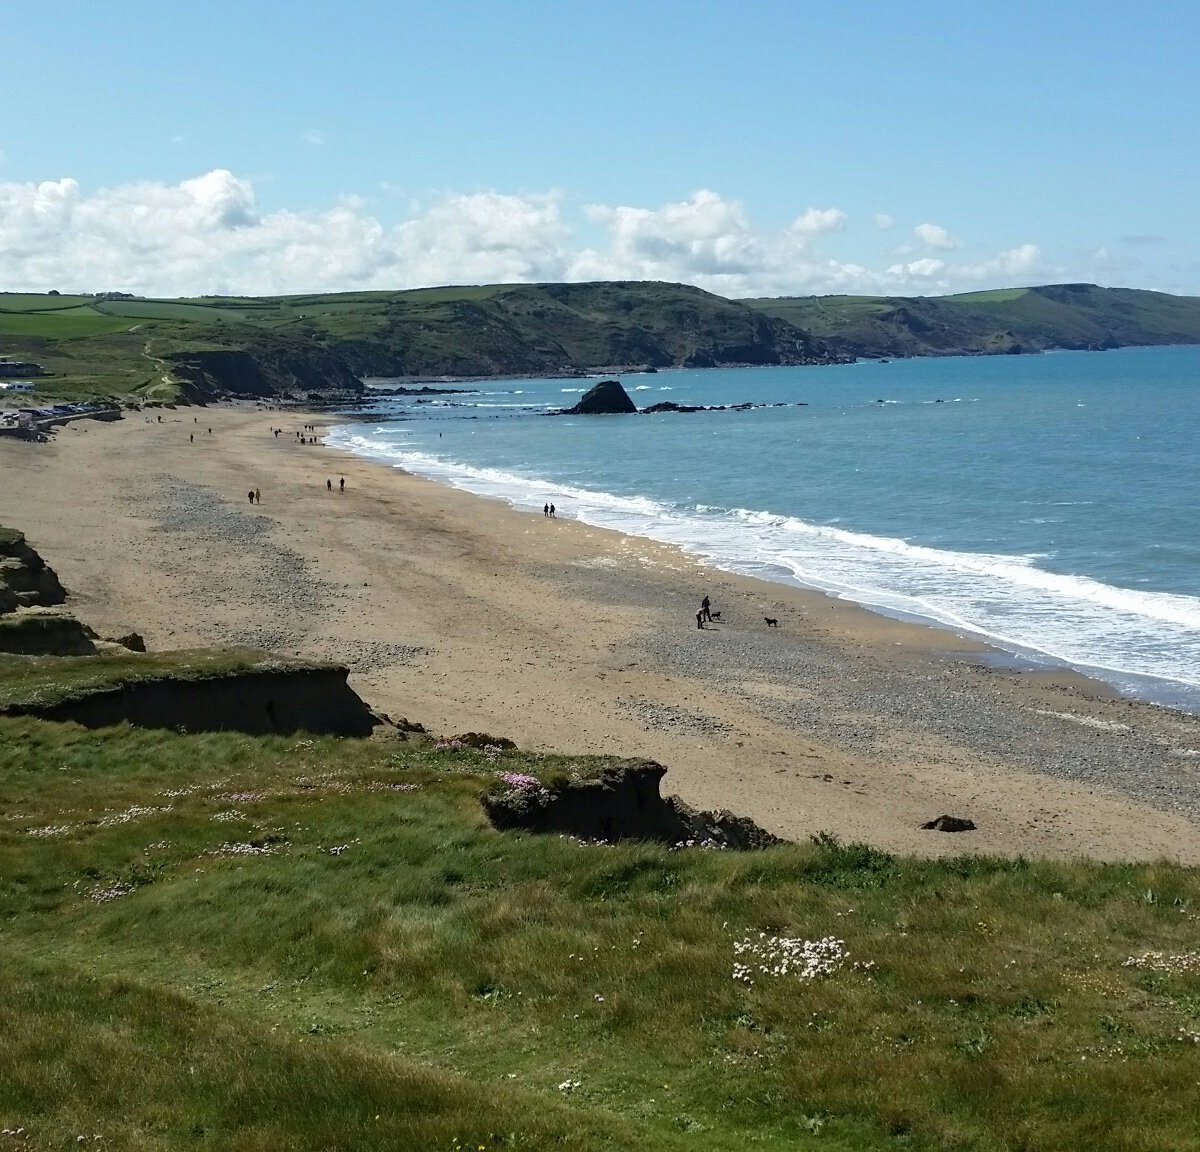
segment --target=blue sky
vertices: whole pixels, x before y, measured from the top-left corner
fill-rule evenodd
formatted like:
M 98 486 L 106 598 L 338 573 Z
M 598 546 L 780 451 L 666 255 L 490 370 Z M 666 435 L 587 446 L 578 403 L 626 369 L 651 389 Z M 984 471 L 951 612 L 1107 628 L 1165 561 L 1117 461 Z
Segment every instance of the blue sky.
M 921 294 L 1073 279 L 1200 294 L 1200 82 L 1200 5 L 1179 3 L 882 3 L 576 3 L 234 2 L 6 0 L 3 25 L 7 112 L 0 124 L 0 289 L 119 289 L 164 294 L 325 290 L 528 279 L 650 278 L 687 281 L 732 296 L 846 291 Z

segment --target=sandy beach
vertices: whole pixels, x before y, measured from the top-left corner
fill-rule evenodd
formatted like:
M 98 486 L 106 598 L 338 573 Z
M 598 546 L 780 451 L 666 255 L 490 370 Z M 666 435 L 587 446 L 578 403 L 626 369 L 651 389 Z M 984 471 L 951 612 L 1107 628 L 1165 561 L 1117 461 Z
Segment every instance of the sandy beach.
M 890 620 L 822 595 L 713 571 L 674 549 L 559 518 L 532 515 L 295 438 L 303 423 L 327 426 L 337 419 L 269 410 L 182 408 L 131 414 L 116 424 L 82 421 L 61 429 L 52 444 L 0 443 L 0 522 L 21 529 L 72 592 L 70 607 L 103 635 L 138 630 L 151 649 L 236 644 L 339 660 L 351 667 L 351 683 L 376 709 L 448 735 L 473 729 L 510 737 L 526 749 L 650 757 L 669 767 L 664 788 L 703 808 L 729 808 L 790 839 L 825 831 L 892 851 L 925 855 L 976 852 L 1031 856 L 1200 861 L 1200 720 L 1115 695 L 1081 676 L 1019 671 L 991 659 L 985 647 L 942 631 Z M 978 830 L 953 836 L 919 828 L 943 812 L 971 818 Z M 706 593 L 722 620 L 698 631 L 694 613 Z

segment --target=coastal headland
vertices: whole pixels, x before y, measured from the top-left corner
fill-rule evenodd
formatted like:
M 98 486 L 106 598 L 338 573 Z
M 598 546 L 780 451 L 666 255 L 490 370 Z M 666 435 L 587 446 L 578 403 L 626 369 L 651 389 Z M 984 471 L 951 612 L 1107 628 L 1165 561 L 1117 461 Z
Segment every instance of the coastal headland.
M 48 445 L 13 441 L 0 448 L 4 522 L 19 526 L 72 592 L 72 603 L 100 631 L 138 631 L 151 649 L 243 644 L 348 663 L 353 687 L 379 711 L 418 721 L 434 732 L 484 731 L 512 738 L 521 748 L 648 757 L 668 766 L 664 789 L 701 808 L 734 810 L 789 840 L 824 831 L 894 852 L 1200 862 L 1200 720 L 1120 697 L 1081 676 L 1009 669 L 979 645 L 948 633 L 887 619 L 819 594 L 710 570 L 676 549 L 576 523 L 565 506 L 555 520 L 523 512 L 297 439 L 303 425 L 327 426 L 338 418 L 275 409 L 185 407 L 69 424 Z M 951 835 L 920 827 L 944 813 L 970 818 L 976 830 Z M 694 613 L 706 593 L 722 618 L 698 630 Z

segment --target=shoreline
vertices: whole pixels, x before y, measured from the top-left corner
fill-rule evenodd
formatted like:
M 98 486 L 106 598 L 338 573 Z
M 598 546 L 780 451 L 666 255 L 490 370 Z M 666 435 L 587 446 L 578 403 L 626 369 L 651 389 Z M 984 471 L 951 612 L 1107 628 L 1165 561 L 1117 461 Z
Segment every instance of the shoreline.
M 549 520 L 337 449 L 295 443 L 294 428 L 350 423 L 344 416 L 232 407 L 165 411 L 162 425 L 131 415 L 113 425 L 80 422 L 60 431 L 51 445 L 0 445 L 5 522 L 22 530 L 73 592 L 67 607 L 101 631 L 137 629 L 152 649 L 238 643 L 341 660 L 352 668 L 351 684 L 375 707 L 448 735 L 482 729 L 536 750 L 648 757 L 668 766 L 665 789 L 700 807 L 731 809 L 792 840 L 823 831 L 890 851 L 930 856 L 975 852 L 1014 856 L 1200 861 L 1200 720 L 1133 699 L 1068 670 L 1017 670 L 988 666 L 989 646 L 927 625 L 892 619 L 829 595 L 706 567 L 680 549 L 571 520 Z M 979 830 L 956 835 L 922 831 L 919 824 L 945 813 L 973 818 Z M 698 631 L 694 606 L 706 592 L 722 610 L 723 623 Z M 262 487 L 262 505 L 246 506 L 246 488 Z
M 673 547 L 708 569 L 830 598 L 883 618 L 928 629 L 945 636 L 950 649 L 969 643 L 981 645 L 993 666 L 1021 671 L 1078 676 L 1092 684 L 1095 690 L 1192 715 L 1200 715 L 1200 687 L 1159 675 L 1097 664 L 1087 664 L 964 624 L 957 624 L 872 602 L 864 594 L 862 598 L 787 574 L 777 578 L 746 573 L 738 562 L 707 553 L 701 547 L 682 544 L 665 537 L 624 527 L 612 528 L 577 511 L 566 515 L 598 531 L 608 531 Z M 397 468 L 407 474 L 486 500 L 524 514 L 535 511 L 511 495 L 478 490 L 460 476 L 442 476 L 429 472 L 411 472 L 405 464 L 368 450 L 363 451 L 332 441 L 330 446 L 356 458 L 388 468 Z M 350 411 L 333 414 L 343 418 L 325 429 L 326 433 L 352 429 L 357 426 L 388 421 L 389 413 L 373 411 L 364 413 Z M 544 481 L 544 488 L 554 489 L 554 481 Z

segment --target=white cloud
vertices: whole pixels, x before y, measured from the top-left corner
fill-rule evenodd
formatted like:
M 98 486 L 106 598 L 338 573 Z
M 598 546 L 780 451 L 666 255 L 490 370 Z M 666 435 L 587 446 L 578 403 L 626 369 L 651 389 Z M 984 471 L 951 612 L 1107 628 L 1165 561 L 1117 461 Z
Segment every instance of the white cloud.
M 946 263 L 940 259 L 924 258 L 904 264 L 893 265 L 887 269 L 887 276 L 898 280 L 915 279 L 930 279 L 937 276 L 946 269 Z
M 885 213 L 875 213 L 874 220 L 877 228 L 881 230 L 890 230 L 896 225 L 896 221 L 894 217 Z
M 790 225 L 790 231 L 802 236 L 814 236 L 843 230 L 848 218 L 844 212 L 835 208 L 821 209 L 809 208 Z
M 324 145 L 327 141 L 327 135 L 319 129 L 314 128 L 310 128 L 303 133 L 302 138 L 305 143 L 311 146 L 318 147 Z
M 967 263 L 903 257 L 880 271 L 818 250 L 833 243 L 847 218 L 838 208 L 807 209 L 782 230 L 756 227 L 743 205 L 708 189 L 654 208 L 592 204 L 583 213 L 600 239 L 586 246 L 565 216 L 561 196 L 551 193 L 515 195 L 492 191 L 444 195 L 405 205 L 401 222 L 385 224 L 368 201 L 352 195 L 317 211 L 262 210 L 251 182 L 218 168 L 177 184 L 142 182 L 85 192 L 73 178 L 37 183 L 0 182 L 0 264 L 6 289 L 115 290 L 166 296 L 220 292 L 251 294 L 412 287 L 437 284 L 617 279 L 653 279 L 690 283 L 727 296 L 835 293 L 933 292 L 1030 281 L 1042 258 L 1031 243 Z M 395 212 L 398 198 L 388 197 L 385 205 Z
M 962 242 L 954 237 L 945 229 L 941 226 L 929 223 L 923 223 L 916 226 L 913 231 L 916 238 L 931 247 L 943 250 L 948 250 L 962 247 Z

